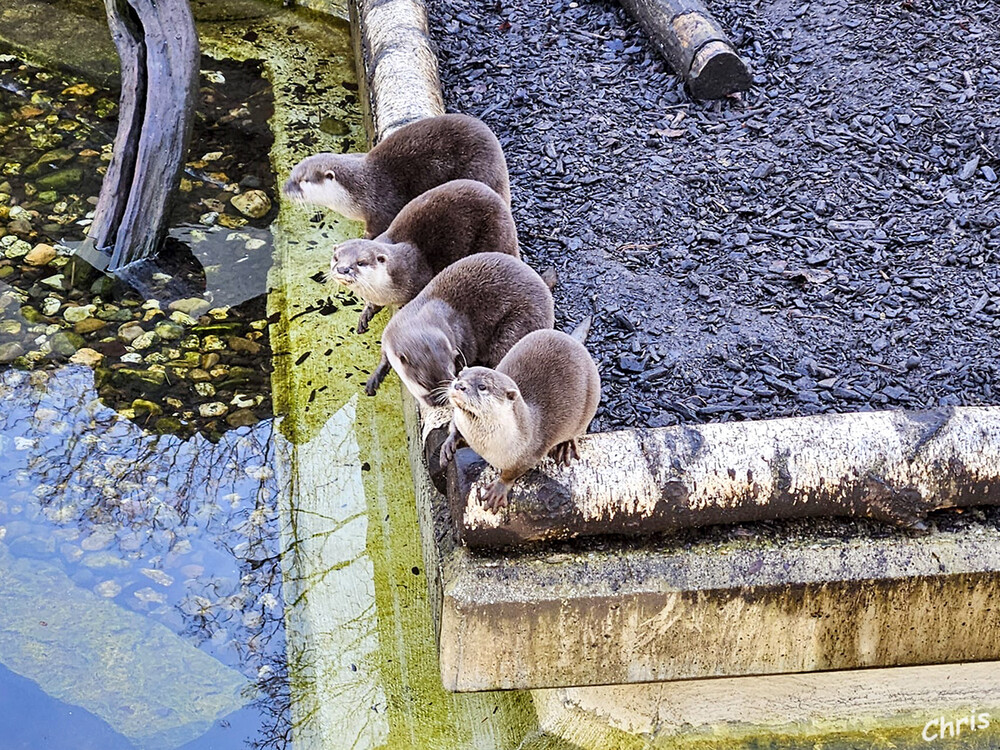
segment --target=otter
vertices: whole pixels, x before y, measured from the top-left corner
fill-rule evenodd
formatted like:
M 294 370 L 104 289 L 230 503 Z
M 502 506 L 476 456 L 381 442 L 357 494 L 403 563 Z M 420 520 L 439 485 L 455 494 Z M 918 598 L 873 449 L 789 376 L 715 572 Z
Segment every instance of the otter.
M 600 398 L 600 376 L 596 365 L 585 347 L 574 337 L 555 330 L 537 330 L 518 340 L 495 368 L 473 367 L 463 369 L 448 388 L 448 399 L 454 408 L 449 434 L 441 448 L 440 461 L 444 467 L 453 459 L 460 435 L 472 449 L 500 471 L 499 477 L 486 490 L 482 498 L 487 508 L 495 511 L 507 505 L 507 494 L 514 481 L 532 468 L 547 454 L 559 464 L 568 465 L 571 459 L 579 458 L 576 438 L 585 433 L 596 412 Z
M 366 222 L 366 238 L 373 238 L 385 232 L 397 214 L 408 202 L 432 188 L 455 179 L 471 179 L 487 184 L 510 206 L 509 177 L 505 157 L 496 137 L 482 121 L 466 115 L 448 114 L 415 121 L 396 130 L 365 154 L 345 154 L 321 153 L 308 157 L 297 164 L 283 187 L 284 196 L 293 200 L 326 206 L 348 218 Z
M 334 250 L 327 278 L 346 287 L 366 302 L 358 322 L 357 333 L 365 333 L 373 317 L 386 305 L 403 305 L 415 297 L 435 275 L 459 259 L 479 252 L 499 252 L 520 258 L 516 229 L 509 207 L 497 193 L 480 182 L 464 179 L 451 181 L 430 190 L 410 201 L 399 213 L 386 231 L 374 239 L 354 239 L 338 245 Z
M 367 395 L 374 395 L 391 367 L 414 397 L 429 406 L 443 406 L 447 403 L 446 392 L 457 371 L 467 365 L 496 366 L 512 346 L 531 331 L 552 327 L 554 320 L 552 293 L 540 276 L 526 264 L 511 255 L 491 252 L 477 254 L 458 260 L 432 279 L 424 289 L 393 316 L 383 332 L 381 361 L 366 383 Z

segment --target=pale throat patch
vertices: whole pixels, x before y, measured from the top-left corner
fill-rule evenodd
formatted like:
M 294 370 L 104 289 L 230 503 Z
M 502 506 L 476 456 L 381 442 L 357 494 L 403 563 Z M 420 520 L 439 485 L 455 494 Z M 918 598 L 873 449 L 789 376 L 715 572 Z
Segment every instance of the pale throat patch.
M 346 218 L 354 220 L 365 220 L 360 207 L 348 191 L 336 180 L 324 180 L 318 183 L 309 181 L 299 182 L 303 201 L 324 206 L 338 212 Z
M 384 306 L 395 304 L 403 304 L 406 300 L 399 299 L 399 291 L 395 289 L 389 274 L 387 263 L 376 263 L 363 268 L 358 268 L 354 291 L 365 299 L 377 305 Z
M 471 447 L 490 464 L 497 468 L 505 468 L 517 465 L 526 446 L 522 437 L 513 408 L 505 403 L 491 411 L 488 417 L 480 416 L 477 420 L 470 419 L 462 410 L 455 408 L 453 416 L 456 426 Z
M 430 392 L 414 380 L 408 377 L 405 367 L 400 363 L 396 354 L 392 351 L 390 347 L 385 347 L 385 354 L 392 367 L 411 395 L 429 405 L 430 403 L 428 397 Z

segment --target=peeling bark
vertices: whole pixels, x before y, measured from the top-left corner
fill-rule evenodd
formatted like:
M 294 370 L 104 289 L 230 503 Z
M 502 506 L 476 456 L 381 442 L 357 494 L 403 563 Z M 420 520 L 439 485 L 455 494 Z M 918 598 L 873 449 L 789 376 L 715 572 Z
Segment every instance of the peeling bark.
M 622 5 L 644 28 L 677 74 L 683 77 L 692 95 L 700 99 L 718 99 L 750 88 L 751 78 L 745 63 L 736 52 L 727 35 L 699 0 L 621 0 Z
M 105 0 L 108 21 L 121 63 L 121 92 L 118 129 L 112 158 L 105 176 L 87 241 L 80 251 L 81 257 L 102 270 L 106 266 L 112 271 L 155 254 L 166 234 L 170 200 L 178 186 L 192 126 L 200 63 L 198 38 L 187 0 Z
M 605 534 L 644 535 L 703 525 L 824 516 L 869 518 L 920 530 L 928 513 L 943 508 L 1000 504 L 1000 407 L 965 407 L 916 412 L 857 413 L 593 434 L 579 440 L 581 459 L 564 468 L 547 459 L 513 486 L 507 508 L 497 514 L 488 510 L 477 497 L 497 474 L 469 449 L 460 450 L 448 475 L 448 496 L 461 540 L 469 546 L 491 546 Z

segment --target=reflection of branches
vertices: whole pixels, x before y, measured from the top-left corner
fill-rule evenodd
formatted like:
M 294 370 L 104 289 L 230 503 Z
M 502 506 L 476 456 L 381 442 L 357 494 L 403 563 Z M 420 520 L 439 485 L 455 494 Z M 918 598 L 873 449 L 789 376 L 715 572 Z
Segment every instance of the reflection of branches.
M 253 702 L 265 723 L 253 747 L 283 749 L 290 741 L 289 695 L 281 587 L 280 547 L 275 504 L 282 490 L 273 472 L 273 421 L 226 433 L 216 444 L 197 436 L 187 441 L 174 436 L 151 436 L 99 403 L 89 368 L 66 367 L 56 371 L 0 372 L 0 499 L 0 523 L 24 519 L 25 533 L 63 539 L 63 566 L 81 576 L 108 575 L 97 556 L 111 552 L 130 566 L 114 573 L 115 597 L 122 605 L 148 612 L 254 680 L 256 691 Z

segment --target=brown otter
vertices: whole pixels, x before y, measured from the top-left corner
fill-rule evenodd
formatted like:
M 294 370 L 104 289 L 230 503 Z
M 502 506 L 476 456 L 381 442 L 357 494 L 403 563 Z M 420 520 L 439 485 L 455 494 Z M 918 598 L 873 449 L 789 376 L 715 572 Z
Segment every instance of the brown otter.
M 498 194 L 480 182 L 464 179 L 451 181 L 428 191 L 409 202 L 399 213 L 386 231 L 373 240 L 361 239 L 350 240 L 334 248 L 328 279 L 342 284 L 367 302 L 358 321 L 358 333 L 364 333 L 373 317 L 386 305 L 402 305 L 414 298 L 436 274 L 459 259 L 480 252 L 502 252 L 520 258 L 516 229 L 509 207 Z
M 574 337 L 555 330 L 540 330 L 530 333 L 515 344 L 494 369 L 475 367 L 463 369 L 449 387 L 448 398 L 454 408 L 449 434 L 441 449 L 441 466 L 447 465 L 453 458 L 460 436 L 481 456 L 500 471 L 499 477 L 486 491 L 482 498 L 488 508 L 495 510 L 506 505 L 508 491 L 515 480 L 532 468 L 547 454 L 560 464 L 565 465 L 578 456 L 576 438 L 585 433 L 596 412 L 600 397 L 600 377 L 596 365 L 584 346 Z
M 473 117 L 457 114 L 447 114 L 417 121 L 402 127 L 389 135 L 366 154 L 345 154 L 321 153 L 305 158 L 295 167 L 283 187 L 283 194 L 289 199 L 326 206 L 351 219 L 365 221 L 368 239 L 383 234 L 398 213 L 409 201 L 432 188 L 454 179 L 472 179 L 484 183 L 498 193 L 509 207 L 510 201 L 509 178 L 505 158 L 498 140 L 485 124 Z
M 465 365 L 496 366 L 513 345 L 531 331 L 551 327 L 554 323 L 552 294 L 539 275 L 526 264 L 510 255 L 492 252 L 476 254 L 459 260 L 442 271 L 411 301 L 402 307 L 387 324 L 382 337 L 382 358 L 366 385 L 367 395 L 374 395 L 391 366 L 412 394 L 427 405 L 443 406 L 447 403 L 446 390 L 458 370 Z

